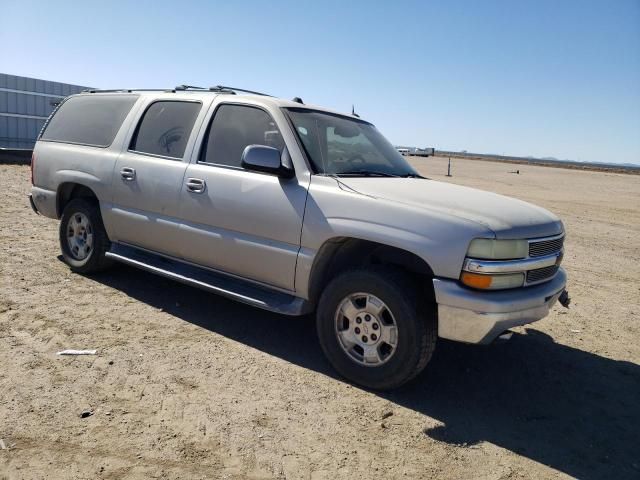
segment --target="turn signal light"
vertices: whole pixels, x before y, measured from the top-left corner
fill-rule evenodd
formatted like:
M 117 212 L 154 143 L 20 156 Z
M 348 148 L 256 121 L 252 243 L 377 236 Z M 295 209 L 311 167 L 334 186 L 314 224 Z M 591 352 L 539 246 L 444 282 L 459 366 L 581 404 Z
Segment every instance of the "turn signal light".
M 478 289 L 488 290 L 486 289 L 494 290 L 523 287 L 524 282 L 524 273 L 498 274 L 491 275 L 487 274 L 481 274 L 463 271 L 460 278 L 461 282 L 467 286 Z
M 472 273 L 468 272 L 462 272 L 461 279 L 462 283 L 470 287 L 481 289 L 487 289 L 491 287 L 492 277 L 489 275 Z

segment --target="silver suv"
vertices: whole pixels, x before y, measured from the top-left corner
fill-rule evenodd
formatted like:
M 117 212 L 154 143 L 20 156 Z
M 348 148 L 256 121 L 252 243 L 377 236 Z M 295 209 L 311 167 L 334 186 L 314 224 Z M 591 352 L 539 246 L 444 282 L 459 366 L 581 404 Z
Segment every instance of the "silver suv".
M 542 208 L 500 195 L 422 178 L 372 124 L 358 117 L 304 104 L 299 97 L 291 101 L 228 87 L 204 89 L 184 86 L 169 90 L 90 91 L 67 98 L 46 122 L 33 154 L 31 205 L 37 213 L 60 220 L 59 240 L 63 258 L 74 272 L 93 273 L 119 261 L 267 310 L 297 316 L 316 311 L 318 338 L 329 361 L 347 379 L 373 389 L 392 389 L 415 377 L 430 360 L 438 337 L 470 343 L 490 343 L 509 328 L 542 319 L 559 297 L 566 304 L 566 274 L 560 266 L 563 252 L 564 229 L 560 219 Z

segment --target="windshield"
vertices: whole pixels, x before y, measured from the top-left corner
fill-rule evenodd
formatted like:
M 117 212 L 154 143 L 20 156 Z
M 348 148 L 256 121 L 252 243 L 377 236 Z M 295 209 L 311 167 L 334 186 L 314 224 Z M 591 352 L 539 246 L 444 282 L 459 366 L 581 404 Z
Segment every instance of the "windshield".
M 326 174 L 364 176 L 417 176 L 416 172 L 386 139 L 378 131 L 375 127 L 367 122 L 313 110 L 291 108 L 287 110 L 296 132 L 308 155 L 317 174 Z

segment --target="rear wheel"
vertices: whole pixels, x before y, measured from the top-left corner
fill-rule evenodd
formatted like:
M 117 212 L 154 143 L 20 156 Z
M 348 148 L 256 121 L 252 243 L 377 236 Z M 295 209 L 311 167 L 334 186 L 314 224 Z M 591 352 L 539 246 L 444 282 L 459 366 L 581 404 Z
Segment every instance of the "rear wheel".
M 408 276 L 395 269 L 382 267 L 374 267 L 367 269 L 347 272 L 332 280 L 321 295 L 317 315 L 317 330 L 321 345 L 330 362 L 338 372 L 352 382 L 370 388 L 382 390 L 395 388 L 410 380 L 423 370 L 431 357 L 436 345 L 437 325 L 434 306 L 420 299 L 416 288 Z
M 63 258 L 73 271 L 81 273 L 89 273 L 102 270 L 111 265 L 111 261 L 105 257 L 105 253 L 110 247 L 110 243 L 103 225 L 98 205 L 85 199 L 78 198 L 70 201 L 64 209 L 60 224 L 59 235 L 60 245 Z

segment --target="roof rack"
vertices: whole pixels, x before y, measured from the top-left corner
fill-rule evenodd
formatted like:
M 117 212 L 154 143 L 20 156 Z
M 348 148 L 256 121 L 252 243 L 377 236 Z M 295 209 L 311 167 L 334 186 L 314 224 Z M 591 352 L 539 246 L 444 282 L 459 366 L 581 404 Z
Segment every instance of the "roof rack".
M 188 91 L 209 92 L 222 93 L 235 94 L 235 89 L 231 89 L 226 87 L 219 86 L 206 88 L 197 86 L 189 85 L 177 85 L 174 90 L 177 91 Z
M 272 95 L 260 92 L 239 88 L 232 87 L 228 86 L 217 85 L 217 86 L 208 88 L 210 91 L 225 92 L 239 92 L 257 95 L 263 96 L 272 97 Z
M 166 91 L 168 92 L 175 91 L 171 89 L 159 88 L 139 89 L 136 88 L 132 89 L 86 89 L 81 91 L 81 93 L 129 93 L 143 91 Z
M 198 90 L 202 90 L 207 91 L 207 89 L 203 87 L 194 86 L 190 85 L 179 85 L 174 88 L 175 91 Z
M 219 85 L 207 88 L 197 86 L 189 85 L 180 85 L 175 87 L 175 91 L 185 91 L 189 90 L 204 91 L 208 91 L 212 92 L 221 93 L 236 94 L 236 92 L 240 92 L 245 93 L 263 96 L 267 96 L 272 97 L 270 95 L 260 92 L 239 88 L 227 86 Z
M 172 89 L 94 89 L 87 89 L 82 91 L 82 93 L 127 93 L 149 91 L 162 91 L 167 92 L 186 91 L 211 92 L 220 93 L 235 94 L 238 92 L 270 97 L 272 97 L 272 95 L 260 92 L 239 88 L 219 85 L 207 88 L 190 85 L 179 85 Z

